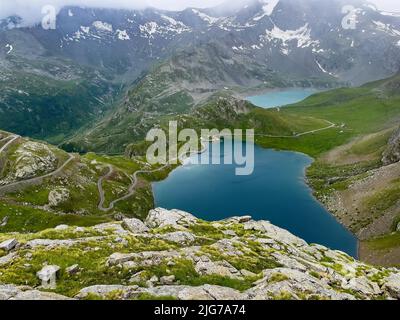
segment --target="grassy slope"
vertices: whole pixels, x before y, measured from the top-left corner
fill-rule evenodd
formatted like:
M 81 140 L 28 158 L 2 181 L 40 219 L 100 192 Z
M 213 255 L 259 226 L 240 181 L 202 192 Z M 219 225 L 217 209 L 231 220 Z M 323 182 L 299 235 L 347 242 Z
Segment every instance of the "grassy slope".
M 286 138 L 273 138 L 257 136 L 256 142 L 265 147 L 301 151 L 318 159 L 308 170 L 309 180 L 319 198 L 336 189 L 345 189 L 351 181 L 363 175 L 366 171 L 379 166 L 379 161 L 369 161 L 357 163 L 353 165 L 330 165 L 322 162 L 322 158 L 325 153 L 358 137 L 381 131 L 395 126 L 400 118 L 400 96 L 396 90 L 392 90 L 393 84 L 400 80 L 398 76 L 392 79 L 373 83 L 360 88 L 345 88 L 317 94 L 298 104 L 277 110 L 267 110 L 255 108 L 248 104 L 238 105 L 228 99 L 220 99 L 216 98 L 188 114 L 158 117 L 157 122 L 161 127 L 165 127 L 170 119 L 179 119 L 181 127 L 202 128 L 226 128 L 255 128 L 257 134 L 287 135 L 327 127 L 326 119 L 338 125 L 337 127 L 300 137 Z M 111 202 L 110 190 L 117 198 L 128 181 L 121 177 L 125 172 L 130 174 L 137 168 L 135 162 L 121 157 L 110 157 L 88 154 L 79 161 L 95 172 L 84 191 L 71 188 L 72 200 L 59 209 L 65 212 L 72 212 L 85 209 L 94 217 L 101 216 L 96 207 L 97 203 L 95 181 L 106 172 L 101 169 L 97 169 L 92 165 L 93 159 L 100 164 L 113 164 L 120 173 L 120 177 L 103 185 L 108 195 L 105 203 Z M 149 190 L 148 181 L 165 177 L 166 172 L 144 179 L 144 185 L 130 201 L 118 204 L 114 211 L 143 217 L 153 204 Z M 14 195 L 12 200 L 18 202 L 28 201 L 35 205 L 44 205 L 50 188 L 57 186 L 57 182 L 52 181 L 48 184 L 25 191 L 19 195 Z M 355 154 L 368 154 L 384 146 L 387 136 L 384 135 L 366 142 L 354 145 L 351 152 Z M 73 167 L 70 176 L 75 177 L 79 175 L 91 176 Z M 339 175 L 340 179 L 333 184 L 326 184 L 329 179 Z M 68 181 L 67 184 L 74 186 L 76 181 Z M 125 126 L 114 130 L 127 130 Z M 33 203 L 38 201 L 43 203 Z
M 257 133 L 266 133 L 274 135 L 289 135 L 328 126 L 324 120 L 335 123 L 336 127 L 315 133 L 294 138 L 273 138 L 260 136 L 256 136 L 256 142 L 264 147 L 299 151 L 313 156 L 316 160 L 308 170 L 307 175 L 310 183 L 315 191 L 315 195 L 321 200 L 335 191 L 345 190 L 353 183 L 365 177 L 370 170 L 381 167 L 381 155 L 394 128 L 398 126 L 400 115 L 400 92 L 392 89 L 395 83 L 400 82 L 400 77 L 396 76 L 392 78 L 372 83 L 359 88 L 344 88 L 317 94 L 298 104 L 277 110 L 266 110 L 249 106 L 247 112 L 239 114 L 229 112 L 232 108 L 225 109 L 224 103 L 210 102 L 191 115 L 183 117 L 182 127 L 255 128 Z M 350 223 L 344 222 L 354 233 L 370 224 L 383 213 L 383 206 L 392 206 L 399 201 L 398 185 L 390 184 L 387 189 L 376 191 L 376 195 L 370 199 L 364 208 L 367 216 L 370 210 L 372 214 L 365 219 L 355 219 Z M 332 164 L 324 160 L 326 153 L 348 145 L 344 151 L 336 155 Z M 394 247 L 399 246 L 398 237 L 388 236 L 394 241 L 389 241 Z M 388 241 L 383 236 L 375 241 Z
M 111 201 L 125 195 L 130 184 L 128 177 L 141 168 L 150 168 L 142 158 L 128 159 L 121 156 L 103 156 L 90 153 L 84 156 L 75 155 L 75 159 L 65 167 L 60 175 L 47 178 L 39 185 L 27 186 L 15 192 L 8 193 L 0 197 L 0 222 L 7 218 L 7 224 L 0 227 L 0 232 L 35 232 L 62 224 L 82 226 L 88 226 L 112 220 L 116 214 L 131 217 L 145 218 L 148 212 L 153 206 L 153 199 L 150 182 L 164 178 L 170 169 L 150 175 L 142 175 L 136 192 L 132 197 L 125 201 L 118 203 L 115 208 L 107 212 L 100 211 L 97 207 L 99 200 L 97 185 L 99 178 L 107 173 L 107 165 L 112 165 L 115 173 L 111 178 L 104 181 L 103 186 L 106 193 L 106 205 Z M 29 140 L 23 139 L 13 145 L 4 153 L 0 157 L 5 164 L 2 168 L 13 168 L 15 160 L 15 151 Z M 50 192 L 61 189 L 67 189 L 69 193 L 68 199 L 54 206 L 49 206 L 49 196 Z M 50 147 L 58 157 L 59 167 L 69 157 L 66 153 L 54 147 Z M 12 174 L 12 169 L 8 172 Z M 3 172 L 3 177 L 7 174 Z
M 318 198 L 322 199 L 327 195 L 336 190 L 345 190 L 353 182 L 363 178 L 368 170 L 381 167 L 381 155 L 392 131 L 398 126 L 400 118 L 400 91 L 393 89 L 400 80 L 400 75 L 392 78 L 368 84 L 360 88 L 340 89 L 314 95 L 304 101 L 293 106 L 281 109 L 283 113 L 288 115 L 309 116 L 329 120 L 341 126 L 339 127 L 295 139 L 280 139 L 260 138 L 256 141 L 266 147 L 293 150 L 304 152 L 316 158 L 316 162 L 308 169 L 308 178 Z M 397 203 L 400 199 L 399 188 L 390 184 L 387 189 L 377 191 L 367 204 L 365 210 L 381 211 Z M 325 153 L 337 147 L 342 146 L 358 138 L 367 136 L 372 133 L 371 138 L 365 139 L 353 144 L 350 149 L 340 156 L 345 159 L 358 156 L 360 161 L 350 164 L 327 164 L 323 159 Z M 391 249 L 400 247 L 400 242 L 398 234 L 391 234 L 370 240 L 366 244 L 370 250 L 383 250 L 375 253 L 379 255 L 384 253 Z M 357 223 L 349 226 L 354 231 L 359 230 L 364 225 Z M 393 229 L 400 218 L 400 214 L 393 223 Z M 375 219 L 371 217 L 371 219 L 363 222 L 369 224 Z M 327 183 L 332 178 L 336 179 L 334 183 Z M 364 156 L 370 160 L 362 160 Z
M 70 150 L 115 153 L 123 152 L 127 144 L 141 142 L 150 128 L 158 125 L 163 118 L 178 118 L 191 112 L 195 109 L 200 107 L 214 94 L 221 92 L 242 91 L 250 86 L 255 90 L 262 90 L 267 88 L 290 87 L 296 86 L 303 87 L 308 87 L 312 86 L 326 88 L 340 85 L 330 77 L 306 79 L 298 79 L 291 76 L 283 76 L 272 71 L 266 66 L 257 63 L 248 57 L 227 57 L 224 49 L 217 43 L 210 43 L 187 49 L 153 67 L 146 75 L 138 79 L 119 106 L 111 111 L 96 124 L 84 132 L 80 132 L 64 144 L 63 148 Z
M 301 151 L 316 157 L 336 146 L 339 146 L 347 142 L 352 138 L 362 135 L 379 131 L 397 124 L 400 117 L 400 109 L 398 106 L 400 102 L 400 95 L 396 97 L 383 97 L 377 92 L 368 88 L 346 88 L 315 94 L 302 102 L 291 107 L 281 108 L 281 112 L 286 116 L 308 116 L 328 120 L 342 127 L 329 130 L 312 135 L 304 136 L 295 140 L 262 138 L 259 142 L 264 145 L 286 149 Z
M 0 119 L 0 128 L 8 131 L 41 139 L 45 139 L 53 143 L 58 143 L 64 140 L 67 136 L 97 117 L 107 110 L 109 102 L 118 90 L 116 85 L 103 75 L 89 68 L 76 66 L 70 61 L 38 58 L 29 60 L 20 56 L 12 55 L 6 59 L 10 67 L 0 70 L 0 110 L 2 115 Z

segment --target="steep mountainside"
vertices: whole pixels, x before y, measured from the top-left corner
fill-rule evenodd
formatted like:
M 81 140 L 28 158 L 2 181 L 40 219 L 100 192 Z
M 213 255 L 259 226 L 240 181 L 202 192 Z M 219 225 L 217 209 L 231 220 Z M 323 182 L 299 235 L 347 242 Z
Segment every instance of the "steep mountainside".
M 387 165 L 398 162 L 400 161 L 400 129 L 398 129 L 391 137 L 389 141 L 388 145 L 383 155 L 383 156 L 382 160 L 383 164 Z
M 153 208 L 153 196 L 149 182 L 162 179 L 174 166 L 165 166 L 164 168 L 152 167 L 140 156 L 127 159 L 121 156 L 110 157 L 93 154 L 80 155 L 76 154 L 69 154 L 55 147 L 42 142 L 25 138 L 5 132 L 0 132 L 0 232 L 35 232 L 64 223 L 73 224 L 79 226 L 86 226 L 123 217 L 132 217 L 145 218 L 149 209 Z
M 249 0 L 247 4 L 239 6 L 233 6 L 229 3 L 216 8 L 206 9 L 189 9 L 179 12 L 169 12 L 153 9 L 133 11 L 81 8 L 74 7 L 62 9 L 58 17 L 56 29 L 47 31 L 37 27 L 24 30 L 33 36 L 53 54 L 67 57 L 81 64 L 90 64 L 96 67 L 100 65 L 119 74 L 129 73 L 137 76 L 147 66 L 157 60 L 166 58 L 177 48 L 182 48 L 189 44 L 208 43 L 212 38 L 221 42 L 237 55 L 253 57 L 260 63 L 269 65 L 270 69 L 283 73 L 296 74 L 304 78 L 314 75 L 333 74 L 344 80 L 354 80 L 357 84 L 374 78 L 387 76 L 400 67 L 396 53 L 400 39 L 399 26 L 399 17 L 380 12 L 367 2 L 360 0 L 343 1 L 336 0 L 326 3 L 316 0 Z M 345 15 L 341 10 L 346 4 L 354 7 L 355 28 L 344 29 L 342 25 Z
M 68 134 L 86 124 L 106 111 L 111 100 L 119 92 L 119 86 L 111 82 L 104 73 L 98 71 L 88 66 L 79 65 L 72 61 L 62 57 L 50 56 L 45 47 L 38 42 L 36 38 L 21 29 L 15 29 L 5 32 L 0 32 L 0 43 L 7 43 L 10 47 L 1 47 L 0 52 L 0 127 L 24 135 L 28 135 L 40 138 L 46 138 L 55 142 L 59 142 Z
M 0 234 L 0 265 L 2 269 L 0 276 L 0 298 L 5 300 L 34 299 L 99 299 L 124 300 L 135 299 L 220 300 L 303 300 L 400 299 L 400 271 L 396 269 L 376 268 L 357 261 L 342 252 L 334 251 L 319 245 L 310 245 L 286 231 L 264 221 L 255 221 L 248 217 L 234 217 L 223 221 L 211 222 L 202 221 L 188 213 L 176 210 L 170 211 L 158 208 L 150 211 L 146 220 L 126 219 L 121 223 L 107 223 L 88 228 L 80 228 L 64 225 L 38 233 L 22 234 Z
M 363 1 L 330 1 L 329 5 L 316 0 L 250 0 L 247 5 L 235 7 L 225 6 L 209 9 L 189 9 L 179 12 L 168 12 L 152 9 L 131 11 L 69 7 L 59 12 L 56 30 L 43 30 L 40 25 L 27 28 L 18 17 L 10 17 L 0 23 L 0 61 L 2 76 L 0 99 L 1 127 L 10 131 L 60 141 L 70 133 L 99 117 L 123 95 L 126 87 L 137 84 L 142 74 L 156 63 L 175 57 L 165 64 L 173 67 L 171 77 L 185 83 L 190 96 L 213 87 L 241 87 L 264 86 L 311 85 L 305 78 L 321 84 L 334 82 L 356 84 L 388 76 L 399 69 L 400 18 L 377 10 Z M 354 29 L 343 29 L 342 24 L 344 16 L 341 9 L 345 5 L 353 5 L 356 9 L 354 16 L 357 22 Z M 183 99 L 184 108 L 192 103 L 186 92 L 183 97 L 178 91 L 178 99 Z M 187 69 L 194 72 L 189 82 L 180 72 Z M 192 65 L 192 61 L 205 61 L 201 67 Z M 26 88 L 27 81 L 38 85 Z M 165 108 L 164 114 L 169 112 L 171 108 Z M 197 54 L 193 48 L 201 48 Z
M 196 48 L 186 49 L 167 61 L 155 67 L 145 76 L 136 83 L 133 89 L 129 91 L 123 103 L 114 109 L 105 117 L 85 132 L 79 133 L 70 141 L 64 145 L 65 148 L 75 150 L 86 150 L 112 152 L 120 152 L 131 142 L 143 140 L 149 129 L 166 119 L 178 120 L 182 117 L 189 116 L 194 112 L 198 114 L 204 104 L 212 103 L 214 96 L 223 96 L 236 95 L 236 92 L 249 87 L 262 89 L 270 88 L 296 86 L 303 87 L 322 87 L 337 86 L 337 82 L 326 79 L 311 78 L 306 80 L 280 76 L 268 68 L 245 56 L 240 57 L 231 52 L 227 51 L 219 44 L 213 42 Z M 224 113 L 217 113 L 217 118 L 222 117 Z
M 308 170 L 307 174 L 309 183 L 313 187 L 316 197 L 345 225 L 361 240 L 361 259 L 380 265 L 398 265 L 400 244 L 398 224 L 400 220 L 399 209 L 399 186 L 400 164 L 396 159 L 397 147 L 397 132 L 400 121 L 400 91 L 394 90 L 400 83 L 399 74 L 391 78 L 367 84 L 359 88 L 333 90 L 315 95 L 291 107 L 281 109 L 280 113 L 288 113 L 292 115 L 310 116 L 330 121 L 336 124 L 335 128 L 295 139 L 273 139 L 266 137 L 257 137 L 256 141 L 263 146 L 302 151 L 314 156 L 316 160 Z

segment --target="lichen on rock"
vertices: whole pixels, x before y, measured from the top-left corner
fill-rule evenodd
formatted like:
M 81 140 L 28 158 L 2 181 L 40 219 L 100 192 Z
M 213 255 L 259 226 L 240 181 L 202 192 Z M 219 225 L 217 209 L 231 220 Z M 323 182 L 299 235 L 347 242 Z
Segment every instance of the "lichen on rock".
M 128 218 L 121 222 L 113 222 L 85 228 L 78 232 L 66 225 L 34 234 L 3 234 L 1 240 L 6 244 L 17 241 L 19 245 L 12 248 L 10 252 L 0 256 L 0 278 L 0 299 L 62 299 L 66 298 L 83 299 L 142 299 L 146 298 L 190 300 L 195 299 L 220 300 L 324 299 L 335 300 L 382 299 L 400 299 L 400 269 L 374 267 L 358 261 L 342 252 L 319 245 L 310 245 L 294 235 L 266 221 L 255 221 L 248 217 L 237 217 L 215 222 L 203 221 L 186 212 L 158 208 L 151 211 L 145 222 Z M 36 273 L 50 267 L 57 271 L 56 286 L 48 292 L 42 292 Z

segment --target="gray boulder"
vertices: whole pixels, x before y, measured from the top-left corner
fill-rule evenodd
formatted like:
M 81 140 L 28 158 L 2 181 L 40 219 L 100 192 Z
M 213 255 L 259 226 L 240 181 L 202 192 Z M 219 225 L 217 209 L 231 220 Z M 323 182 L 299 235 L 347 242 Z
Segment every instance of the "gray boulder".
M 14 285 L 0 285 L 0 300 L 72 300 L 72 299 L 61 295 L 49 292 L 43 292 L 36 290 L 34 290 L 28 287 L 18 287 Z
M 134 299 L 138 297 L 142 294 L 148 294 L 155 297 L 163 297 L 170 296 L 180 300 L 239 300 L 242 298 L 242 294 L 238 291 L 230 288 L 206 284 L 204 285 L 195 287 L 179 285 L 173 285 L 157 286 L 146 288 L 135 286 L 109 285 L 98 285 L 85 288 L 80 291 L 76 298 L 83 299 L 92 294 L 99 296 L 106 299 L 110 296 L 111 293 L 118 292 L 121 299 Z
M 69 200 L 70 196 L 70 193 L 68 189 L 64 188 L 58 188 L 51 191 L 50 192 L 48 198 L 49 205 L 54 207 L 59 205 Z
M 58 300 L 56 301 L 63 300 L 74 300 L 70 298 L 65 296 L 50 292 L 44 292 L 36 290 L 30 290 L 26 291 L 23 291 L 19 293 L 10 300 L 45 300 L 43 301 L 50 300 Z
M 161 239 L 168 241 L 173 242 L 184 245 L 188 245 L 192 243 L 196 240 L 196 238 L 192 233 L 183 231 L 176 231 L 178 232 L 167 233 L 160 236 Z
M 195 268 L 196 272 L 201 275 L 216 275 L 224 277 L 227 277 L 235 279 L 243 279 L 242 274 L 235 268 L 231 264 L 226 261 L 212 261 L 205 256 L 204 256 L 196 263 Z
M 194 224 L 199 220 L 191 214 L 178 210 L 168 210 L 160 208 L 155 209 L 150 211 L 147 218 L 146 217 L 145 224 L 150 228 L 155 228 L 169 226 L 177 227 L 178 226 L 188 226 Z
M 84 299 L 89 295 L 93 295 L 98 296 L 102 298 L 106 298 L 113 293 L 117 292 L 121 293 L 120 298 L 121 296 L 121 299 L 127 298 L 127 300 L 138 287 L 136 286 L 111 285 L 95 285 L 93 286 L 87 287 L 82 289 L 76 296 L 76 298 L 80 299 Z
M 18 294 L 20 290 L 15 286 L 13 285 L 0 285 L 0 300 L 8 300 Z
M 18 245 L 18 241 L 15 239 L 9 239 L 5 241 L 4 240 L 1 244 L 0 242 L 0 249 L 7 251 L 7 252 L 12 250 L 13 249 Z
M 80 268 L 78 264 L 75 264 L 65 269 L 66 273 L 70 275 L 74 275 L 78 273 L 80 270 Z
M 122 226 L 133 233 L 144 233 L 148 231 L 149 229 L 141 220 L 134 218 L 130 219 L 124 219 L 122 223 Z
M 368 296 L 380 295 L 382 292 L 378 285 L 376 283 L 369 280 L 365 277 L 358 277 L 354 278 L 351 278 L 349 282 L 347 284 L 343 284 L 342 287 L 345 289 L 349 289 L 362 294 Z
M 160 283 L 163 285 L 171 285 L 175 283 L 175 276 L 173 275 L 169 275 L 171 276 L 164 276 L 160 278 Z
M 8 255 L 0 257 L 0 266 L 2 266 L 6 265 L 12 261 L 13 261 L 13 259 L 17 257 L 17 254 L 14 252 L 9 253 Z
M 400 273 L 395 274 L 391 275 L 385 279 L 383 289 L 389 293 L 392 298 L 396 299 L 400 299 Z

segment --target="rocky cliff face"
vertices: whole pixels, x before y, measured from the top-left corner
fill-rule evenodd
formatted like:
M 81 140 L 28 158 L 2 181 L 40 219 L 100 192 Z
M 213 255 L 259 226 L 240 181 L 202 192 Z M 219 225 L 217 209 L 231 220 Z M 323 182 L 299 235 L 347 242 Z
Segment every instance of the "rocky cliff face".
M 224 299 L 400 299 L 400 270 L 374 267 L 358 262 L 344 253 L 318 245 L 310 245 L 288 232 L 265 221 L 255 221 L 248 217 L 236 217 L 216 222 L 204 222 L 188 213 L 176 210 L 169 211 L 158 208 L 150 212 L 145 222 L 135 219 L 126 219 L 122 222 L 109 223 L 86 228 L 62 226 L 35 234 L 0 234 L 0 284 L 0 299 L 92 299 L 96 298 L 111 299 L 145 299 L 158 298 L 223 300 Z
M 400 161 L 400 129 L 398 129 L 392 136 L 389 141 L 388 146 L 383 155 L 383 159 L 382 160 L 383 164 L 387 165 Z

